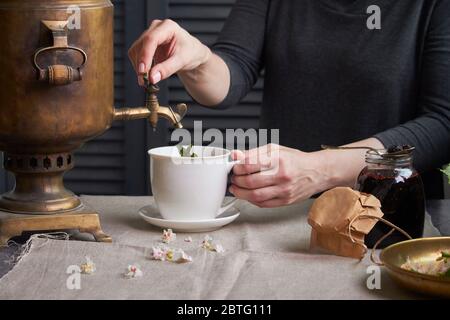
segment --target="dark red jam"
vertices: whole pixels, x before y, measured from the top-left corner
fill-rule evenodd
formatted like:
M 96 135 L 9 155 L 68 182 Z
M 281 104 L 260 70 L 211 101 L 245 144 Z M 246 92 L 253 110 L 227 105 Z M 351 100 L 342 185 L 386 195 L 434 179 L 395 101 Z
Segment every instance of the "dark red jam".
M 412 166 L 405 165 L 404 160 L 400 166 L 396 161 L 388 161 L 385 163 L 379 161 L 375 164 L 370 162 L 366 155 L 367 167 L 363 169 L 358 178 L 358 186 L 359 191 L 371 194 L 375 196 L 381 201 L 384 218 L 401 228 L 414 238 L 420 238 L 423 234 L 425 209 L 425 199 L 422 181 L 419 175 Z M 379 221 L 365 239 L 365 243 L 370 249 L 384 235 L 390 231 L 390 227 Z M 382 248 L 397 242 L 407 240 L 407 237 L 396 231 L 378 245 Z

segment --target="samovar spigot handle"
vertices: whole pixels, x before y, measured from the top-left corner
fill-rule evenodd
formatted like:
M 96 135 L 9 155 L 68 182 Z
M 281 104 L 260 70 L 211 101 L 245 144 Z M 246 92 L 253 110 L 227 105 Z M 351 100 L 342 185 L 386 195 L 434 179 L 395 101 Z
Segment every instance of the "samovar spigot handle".
M 158 119 L 158 111 L 160 107 L 159 102 L 157 96 L 157 92 L 158 94 L 160 90 L 158 86 L 149 82 L 147 74 L 143 74 L 144 83 L 145 87 L 146 97 L 145 104 L 146 102 L 146 107 L 150 110 L 150 114 L 149 121 L 153 129 L 155 130 L 157 125 Z
M 167 119 L 171 122 L 174 127 L 178 128 L 182 128 L 181 120 L 185 115 L 188 107 L 184 104 L 177 105 L 177 111 L 175 111 L 169 106 L 165 107 L 160 105 L 157 96 L 160 90 L 158 86 L 154 84 L 151 84 L 148 78 L 148 74 L 142 74 L 144 81 L 145 88 L 146 92 L 146 106 L 150 111 L 150 115 L 149 120 L 151 125 L 154 130 L 156 129 L 159 117 L 161 116 Z
M 159 86 L 150 83 L 146 74 L 143 74 L 146 96 L 145 107 L 115 109 L 114 114 L 114 120 L 130 120 L 146 118 L 148 119 L 153 129 L 156 129 L 160 116 L 166 119 L 176 128 L 183 128 L 181 121 L 187 113 L 187 104 L 177 104 L 175 111 L 169 106 L 160 106 L 157 95 L 159 92 Z

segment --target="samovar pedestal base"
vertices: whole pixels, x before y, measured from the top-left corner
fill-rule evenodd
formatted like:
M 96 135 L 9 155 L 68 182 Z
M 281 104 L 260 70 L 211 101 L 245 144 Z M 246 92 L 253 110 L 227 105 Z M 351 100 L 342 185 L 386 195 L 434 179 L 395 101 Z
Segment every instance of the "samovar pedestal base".
M 14 213 L 49 215 L 65 212 L 71 212 L 80 208 L 82 204 L 78 197 L 72 192 L 66 189 L 63 182 L 63 174 L 73 168 L 74 164 L 73 153 L 45 154 L 31 154 L 33 155 L 5 153 L 4 158 L 4 168 L 14 174 L 15 178 L 14 189 L 0 196 L 0 211 L 6 211 Z
M 25 232 L 51 232 L 69 230 L 78 230 L 82 233 L 89 233 L 93 235 L 96 241 L 111 243 L 113 239 L 103 232 L 101 228 L 99 216 L 96 212 L 79 210 L 81 211 L 69 212 L 60 214 L 46 215 L 17 214 L 5 212 L 0 212 L 0 246 L 6 246 L 9 240 L 14 237 L 22 235 Z
M 91 233 L 97 242 L 112 242 L 111 238 L 102 231 L 98 213 L 84 206 L 79 198 L 73 193 L 65 188 L 63 182 L 63 173 L 73 168 L 74 163 L 72 153 L 46 154 L 37 154 L 29 155 L 5 153 L 4 158 L 4 167 L 15 175 L 15 184 L 14 189 L 0 196 L 0 246 L 6 246 L 9 239 L 21 235 L 25 232 L 37 233 L 70 230 L 78 230 L 82 233 Z

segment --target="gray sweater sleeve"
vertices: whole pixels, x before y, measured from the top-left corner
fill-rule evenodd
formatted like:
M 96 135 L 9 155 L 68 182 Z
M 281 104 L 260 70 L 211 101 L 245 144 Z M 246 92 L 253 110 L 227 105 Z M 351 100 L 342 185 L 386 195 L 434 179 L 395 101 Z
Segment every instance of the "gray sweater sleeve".
M 441 166 L 450 159 L 450 1 L 444 0 L 437 3 L 432 14 L 422 57 L 420 93 L 418 102 L 421 111 L 417 118 L 398 126 L 375 135 L 385 146 L 409 144 L 416 146 L 415 159 L 415 167 L 421 171 Z
M 238 0 L 234 5 L 230 14 L 217 41 L 212 48 L 213 52 L 222 58 L 229 68 L 231 81 L 229 90 L 227 95 L 221 103 L 214 108 L 226 108 L 238 103 L 251 89 L 257 81 L 259 74 L 264 63 L 262 57 L 264 42 L 266 23 L 266 18 L 269 0 Z
M 407 122 L 374 135 L 386 146 L 409 144 L 416 146 L 415 165 L 421 172 L 440 166 L 450 160 L 450 8 L 450 0 L 439 0 L 429 18 L 428 34 L 425 40 L 416 39 L 425 43 L 421 53 L 420 72 L 421 83 L 417 101 L 420 110 L 415 118 Z M 229 91 L 225 99 L 215 108 L 225 108 L 238 103 L 251 89 L 257 80 L 259 74 L 264 65 L 264 48 L 267 37 L 272 36 L 266 32 L 279 22 L 278 17 L 272 20 L 268 18 L 269 0 L 238 0 L 235 5 L 221 33 L 217 42 L 211 49 L 225 61 L 230 71 L 231 81 Z M 368 108 L 377 101 L 368 101 Z M 416 108 L 415 104 L 404 108 Z M 363 137 L 371 136 L 372 132 Z M 389 117 L 389 113 L 384 116 Z

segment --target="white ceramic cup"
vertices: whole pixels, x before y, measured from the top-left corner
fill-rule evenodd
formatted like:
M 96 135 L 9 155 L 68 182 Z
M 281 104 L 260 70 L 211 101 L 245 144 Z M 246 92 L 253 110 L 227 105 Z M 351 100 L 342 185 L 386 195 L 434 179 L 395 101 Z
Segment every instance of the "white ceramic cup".
M 164 219 L 175 220 L 206 220 L 213 219 L 227 210 L 235 203 L 236 199 L 227 204 L 222 206 L 226 192 L 228 175 L 236 162 L 230 160 L 230 151 L 225 149 L 210 147 L 195 146 L 191 149 L 199 156 L 194 158 L 180 156 L 177 146 L 154 148 L 148 151 L 150 158 L 151 182 L 153 194 L 160 213 Z

